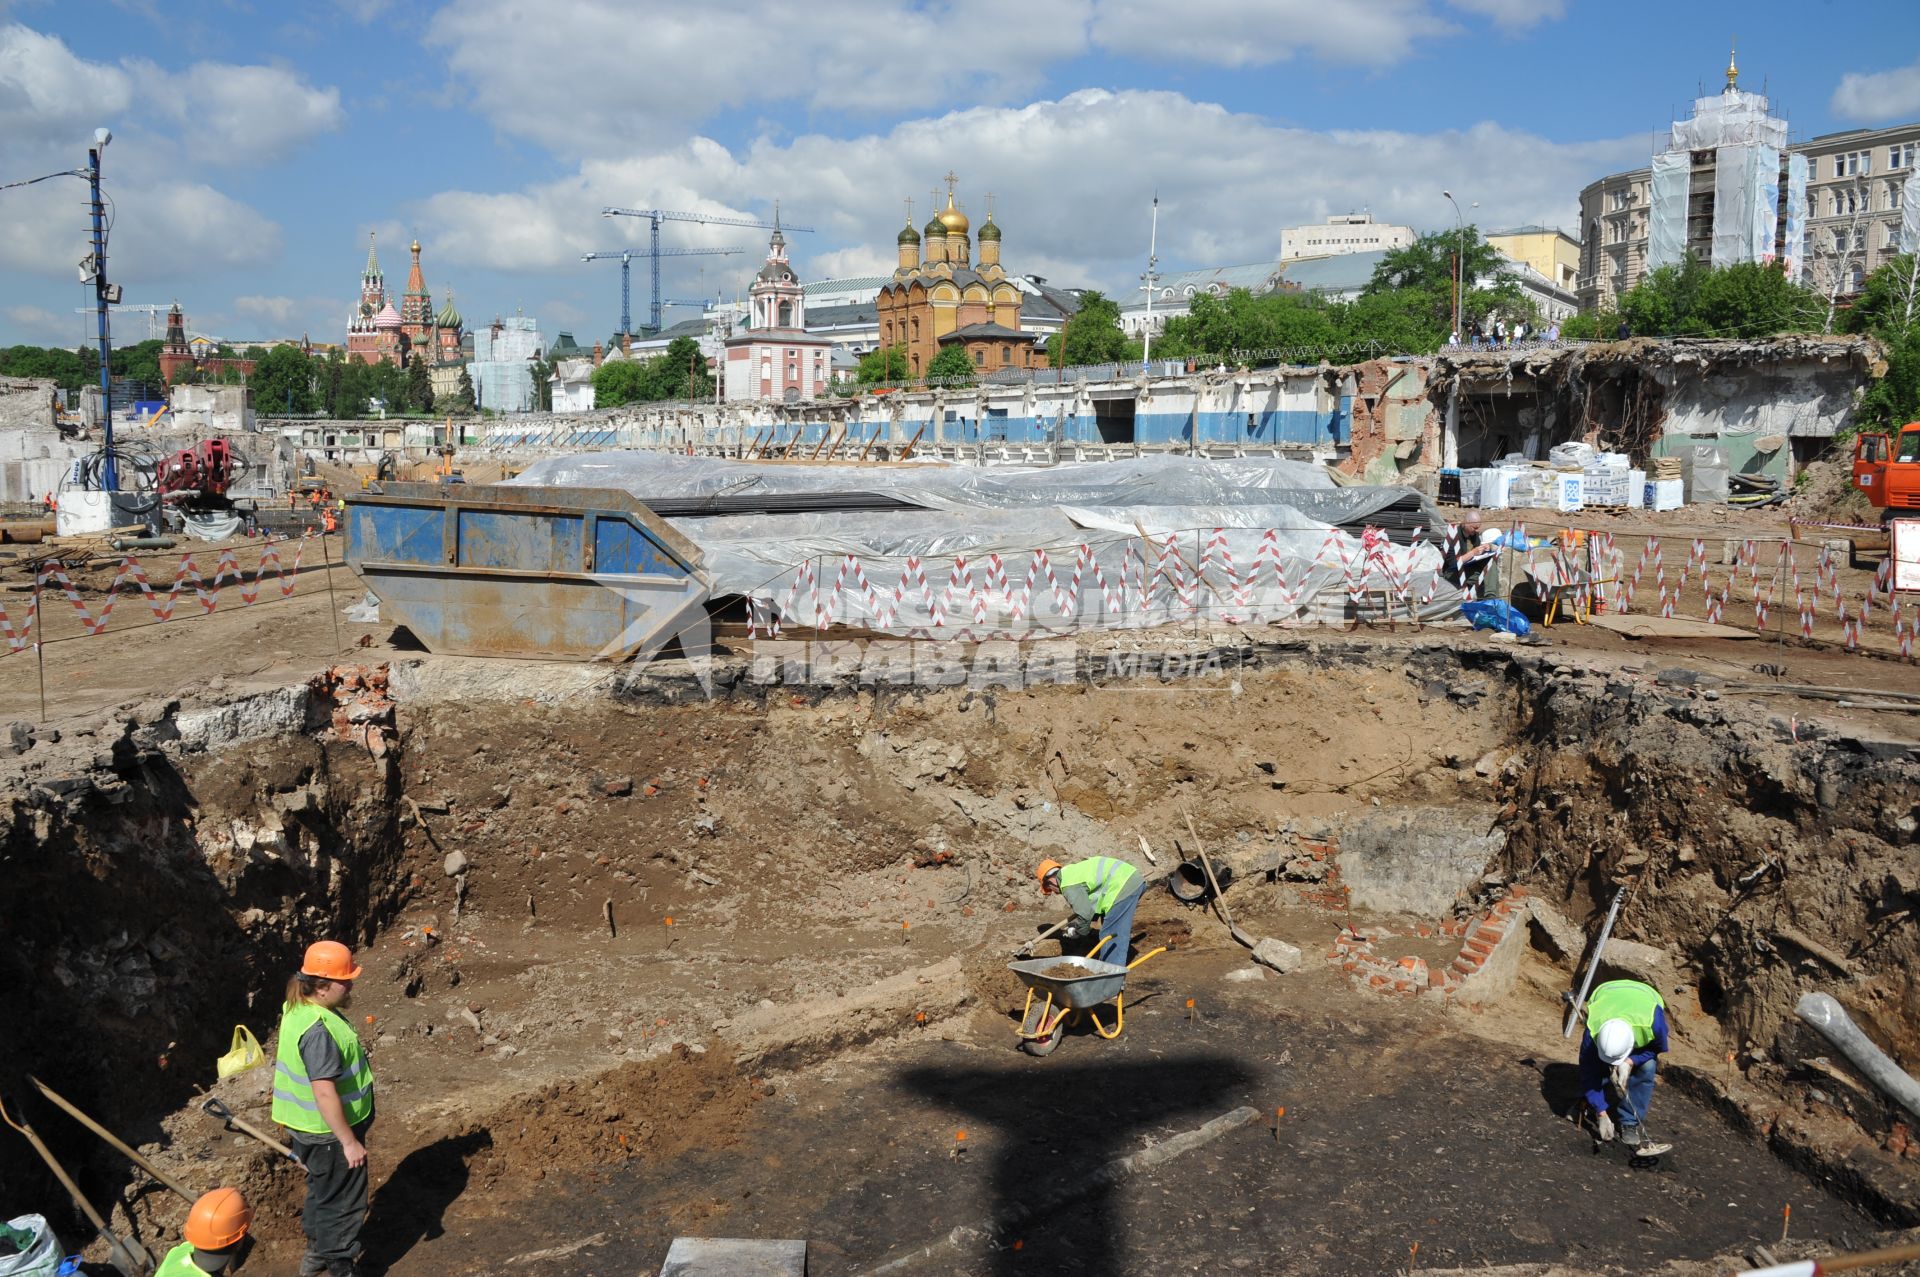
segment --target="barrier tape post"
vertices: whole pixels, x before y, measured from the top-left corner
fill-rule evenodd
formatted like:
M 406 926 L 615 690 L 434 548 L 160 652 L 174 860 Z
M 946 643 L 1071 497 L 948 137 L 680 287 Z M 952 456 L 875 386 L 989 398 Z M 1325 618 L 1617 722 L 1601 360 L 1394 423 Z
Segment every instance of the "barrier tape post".
M 44 650 L 43 635 L 35 633 L 33 637 L 39 681 L 40 722 L 45 723 L 47 719 L 47 711 L 44 672 Z M 42 571 L 36 570 L 34 576 L 33 600 L 29 621 L 29 633 L 34 622 L 38 620 L 40 614 Z
M 339 626 L 339 612 L 331 569 L 330 552 L 323 532 L 321 538 L 324 568 L 327 580 L 329 599 L 329 609 L 332 619 L 336 652 L 344 649 Z M 218 589 L 218 573 L 216 572 L 215 585 Z

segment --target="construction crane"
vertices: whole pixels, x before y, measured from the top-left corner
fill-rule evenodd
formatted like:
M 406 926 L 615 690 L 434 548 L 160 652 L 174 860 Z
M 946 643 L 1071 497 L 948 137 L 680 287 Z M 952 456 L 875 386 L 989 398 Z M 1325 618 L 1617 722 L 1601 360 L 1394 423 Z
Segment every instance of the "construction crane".
M 111 311 L 119 313 L 145 313 L 148 318 L 147 326 L 149 339 L 162 335 L 164 326 L 161 317 L 171 310 L 170 306 L 150 304 L 122 304 L 112 306 Z M 75 313 L 91 316 L 96 314 L 96 307 L 75 308 Z
M 660 330 L 661 310 L 664 305 L 708 307 L 709 302 L 662 301 L 659 292 L 659 273 L 658 258 L 662 256 L 738 255 L 745 250 L 737 248 L 658 248 L 657 235 L 651 251 L 625 250 L 585 253 L 582 261 L 619 260 L 621 267 L 621 334 L 631 334 L 630 303 L 630 262 L 635 257 L 652 258 L 653 289 L 652 312 L 652 331 L 656 333 Z
M 769 228 L 775 230 L 811 233 L 813 228 L 784 224 L 780 221 L 776 202 L 774 221 L 721 217 L 698 213 L 612 207 L 602 208 L 603 217 L 625 216 L 645 219 L 650 223 L 651 268 L 651 323 L 655 333 L 660 330 L 662 303 L 660 287 L 659 256 L 675 254 L 676 250 L 661 250 L 659 246 L 661 221 L 679 221 L 707 225 Z M 648 256 L 637 252 L 635 256 Z

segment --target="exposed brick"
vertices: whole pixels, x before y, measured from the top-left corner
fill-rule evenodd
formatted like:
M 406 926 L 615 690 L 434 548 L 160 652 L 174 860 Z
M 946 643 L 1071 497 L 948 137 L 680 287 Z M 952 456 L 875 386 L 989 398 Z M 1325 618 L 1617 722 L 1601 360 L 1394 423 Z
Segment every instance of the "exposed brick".
M 1470 938 L 1469 943 L 1477 942 L 1492 945 L 1497 944 L 1504 935 L 1504 928 L 1483 925 L 1476 929 Z
M 1493 952 L 1494 944 L 1477 939 L 1468 939 L 1463 946 L 1463 953 L 1470 954 L 1482 959 Z
M 1529 890 L 1523 886 L 1514 885 L 1509 888 L 1509 898 L 1516 900 L 1526 899 L 1530 894 Z
M 1439 970 L 1430 970 L 1428 974 L 1428 984 L 1430 988 L 1441 989 L 1445 987 L 1446 981 L 1446 976 L 1444 972 Z
M 1369 977 L 1368 983 L 1371 988 L 1381 988 L 1386 986 L 1388 982 L 1386 976 L 1374 975 Z

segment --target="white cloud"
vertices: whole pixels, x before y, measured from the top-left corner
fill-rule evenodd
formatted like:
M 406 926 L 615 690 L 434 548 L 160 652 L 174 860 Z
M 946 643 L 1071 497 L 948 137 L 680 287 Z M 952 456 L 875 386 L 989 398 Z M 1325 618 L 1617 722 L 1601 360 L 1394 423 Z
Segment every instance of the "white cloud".
M 106 183 L 113 205 L 114 227 L 109 247 L 109 275 L 126 288 L 129 302 L 160 300 L 153 296 L 136 296 L 142 288 L 175 282 L 222 269 L 259 267 L 273 261 L 280 249 L 279 226 L 250 207 L 202 183 L 164 179 L 154 181 L 134 179 Z M 9 234 L 0 237 L 0 266 L 41 277 L 74 279 L 73 264 L 87 251 L 84 194 L 74 182 L 44 184 L 9 193 Z
M 1644 137 L 1563 144 L 1494 124 L 1434 133 L 1298 130 L 1168 92 L 1090 90 L 1018 107 L 982 107 L 903 122 L 884 132 L 841 138 L 811 134 L 786 141 L 763 138 L 736 153 L 702 137 L 676 147 L 586 162 L 564 180 L 503 192 L 445 191 L 416 210 L 435 257 L 457 267 L 578 274 L 602 269 L 577 263 L 580 251 L 642 242 L 642 225 L 605 222 L 598 209 L 609 202 L 763 215 L 775 195 L 791 221 L 817 226 L 818 233 L 792 236 L 793 250 L 807 278 L 890 269 L 905 196 L 918 200 L 916 221 L 925 221 L 928 189 L 952 165 L 960 175 L 962 204 L 977 222 L 992 189 L 1009 270 L 1122 293 L 1133 289 L 1145 257 L 1150 198 L 1161 193 L 1160 254 L 1169 270 L 1276 258 L 1280 227 L 1366 206 L 1382 219 L 1434 230 L 1453 222 L 1441 189 L 1481 204 L 1480 225 L 1576 223 L 1578 190 L 1597 175 L 1645 162 Z M 690 295 L 694 267 L 706 261 L 708 292 L 746 286 L 765 248 L 764 232 L 674 224 L 666 242 L 676 245 L 735 243 L 750 249 L 744 257 L 663 262 L 669 295 Z
M 78 345 L 90 331 L 91 320 L 79 315 L 60 315 L 39 306 L 24 304 L 6 307 L 4 313 L 12 328 L 14 343 L 70 347 Z
M 1228 67 L 1264 66 L 1304 53 L 1335 63 L 1380 67 L 1404 60 L 1420 40 L 1445 34 L 1452 29 L 1430 11 L 1426 0 L 1369 0 L 1359 3 L 1318 0 L 1185 0 L 1175 8 L 1159 0 L 1101 0 L 1092 23 L 1092 40 L 1103 48 L 1142 59 L 1186 61 Z
M 1448 0 L 1454 8 L 1488 18 L 1501 28 L 1511 33 L 1522 32 L 1542 22 L 1564 18 L 1566 10 L 1566 0 Z
M 301 309 L 301 304 L 291 297 L 249 295 L 233 298 L 232 309 L 239 314 L 266 323 L 284 328 Z
M 77 58 L 62 41 L 15 23 L 0 26 L 0 137 L 13 147 L 25 143 L 65 143 L 80 152 L 94 129 L 128 108 L 132 100 L 130 79 L 122 70 Z
M 178 128 L 187 152 L 197 160 L 240 166 L 276 162 L 319 135 L 337 130 L 345 120 L 337 87 L 316 88 L 292 71 L 273 66 L 200 63 L 172 74 L 149 62 L 134 60 L 126 64 L 139 87 L 141 100 Z
M 1904 67 L 1876 73 L 1851 72 L 1844 75 L 1831 98 L 1830 109 L 1841 117 L 1863 123 L 1878 123 L 1920 115 L 1920 60 Z
M 381 15 L 391 7 L 392 0 L 334 0 L 336 6 L 354 21 L 363 24 L 369 23 Z
M 429 26 L 428 43 L 444 50 L 450 68 L 494 127 L 572 155 L 620 148 L 630 138 L 684 128 L 723 110 L 757 102 L 790 102 L 810 110 L 879 112 L 928 110 L 953 101 L 1003 101 L 1032 90 L 1047 65 L 1084 50 L 1088 0 L 944 0 L 881 14 L 866 0 L 816 0 L 807 4 L 754 0 L 677 9 L 656 7 L 640 16 L 627 0 L 574 0 L 562 21 L 523 0 L 467 0 L 442 8 Z

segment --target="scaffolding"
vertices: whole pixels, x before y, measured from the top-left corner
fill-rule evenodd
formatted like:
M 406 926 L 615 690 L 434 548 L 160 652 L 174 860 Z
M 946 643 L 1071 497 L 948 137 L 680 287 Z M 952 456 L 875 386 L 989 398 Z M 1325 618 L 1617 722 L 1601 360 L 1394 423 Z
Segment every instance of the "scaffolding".
M 1648 268 L 1680 264 L 1691 251 L 1719 268 L 1741 262 L 1770 262 L 1785 255 L 1793 272 L 1804 251 L 1806 165 L 1788 160 L 1784 210 L 1780 163 L 1787 146 L 1787 124 L 1771 115 L 1767 97 L 1730 87 L 1724 93 L 1695 99 L 1692 118 L 1672 124 L 1664 151 L 1651 159 Z
M 478 406 L 501 412 L 526 412 L 534 407 L 534 385 L 531 365 L 541 356 L 543 344 L 536 320 L 528 316 L 498 318 L 474 334 L 475 361 L 468 366 Z

